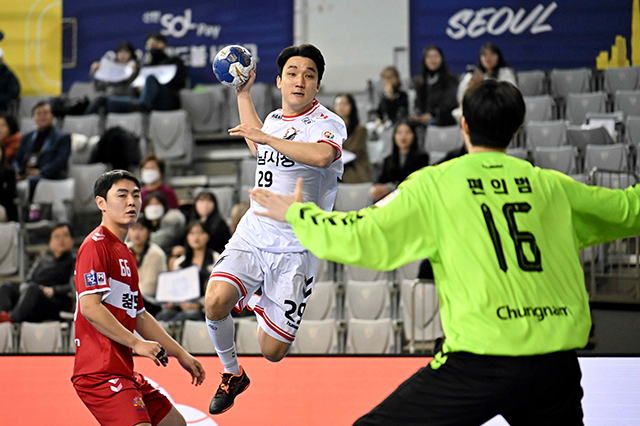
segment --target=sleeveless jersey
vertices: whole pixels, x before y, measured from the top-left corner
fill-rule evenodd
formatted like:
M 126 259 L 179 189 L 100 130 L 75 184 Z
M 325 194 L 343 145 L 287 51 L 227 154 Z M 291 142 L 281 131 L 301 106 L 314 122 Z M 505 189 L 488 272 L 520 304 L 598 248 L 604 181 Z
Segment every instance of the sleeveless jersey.
M 78 303 L 75 314 L 75 337 L 76 349 L 74 370 L 72 381 L 86 375 L 120 376 L 132 377 L 133 373 L 132 350 L 108 338 L 98 331 L 82 314 L 79 301 L 84 295 L 101 293 L 102 303 L 125 328 L 132 332 L 135 328 L 137 314 L 144 311 L 143 298 L 139 297 L 138 276 L 135 258 L 129 248 L 104 226 L 100 226 L 88 235 L 79 249 L 77 256 L 75 275 L 75 283 Z
M 311 143 L 327 143 L 336 149 L 337 153 L 332 163 L 325 168 L 311 166 L 294 161 L 269 146 L 256 144 L 257 150 L 257 165 L 254 188 L 264 188 L 279 194 L 293 194 L 298 177 L 303 177 L 303 197 L 305 202 L 313 202 L 326 211 L 332 211 L 337 191 L 337 180 L 343 174 L 342 145 L 347 136 L 345 125 L 341 118 L 320 104 L 314 99 L 312 107 L 306 112 L 296 116 L 283 116 L 281 108 L 269 114 L 262 128 L 265 133 L 288 140 Z M 239 223 L 236 233 L 253 246 L 269 252 L 300 252 L 306 250 L 299 242 L 289 224 L 276 221 L 254 214 L 264 208 L 251 200 L 251 207 Z

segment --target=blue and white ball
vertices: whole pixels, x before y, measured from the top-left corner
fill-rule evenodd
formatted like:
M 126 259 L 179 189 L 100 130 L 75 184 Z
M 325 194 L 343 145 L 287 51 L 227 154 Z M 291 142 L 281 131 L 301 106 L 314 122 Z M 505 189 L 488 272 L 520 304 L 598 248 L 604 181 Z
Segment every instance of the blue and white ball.
M 225 47 L 219 51 L 215 57 L 212 65 L 214 73 L 219 81 L 226 86 L 237 87 L 245 83 L 250 78 L 250 71 L 255 68 L 255 63 L 248 49 L 238 45 L 231 45 Z

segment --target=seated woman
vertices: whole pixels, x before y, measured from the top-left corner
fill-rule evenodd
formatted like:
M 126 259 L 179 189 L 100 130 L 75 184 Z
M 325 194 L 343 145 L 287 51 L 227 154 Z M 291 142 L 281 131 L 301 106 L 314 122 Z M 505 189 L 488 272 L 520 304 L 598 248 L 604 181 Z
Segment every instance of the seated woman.
M 7 161 L 5 157 L 5 150 L 4 146 L 0 145 L 0 222 L 11 221 L 18 221 L 18 215 L 15 200 L 17 196 L 16 189 L 16 172 Z
M 383 198 L 397 188 L 398 184 L 404 180 L 412 173 L 420 169 L 429 165 L 429 157 L 427 153 L 421 152 L 417 141 L 415 129 L 406 121 L 398 124 L 395 129 L 393 135 L 394 144 L 392 154 L 384 159 L 382 172 L 376 184 L 371 187 L 370 194 L 373 200 L 377 201 Z
M 174 188 L 168 185 L 163 182 L 166 165 L 165 161 L 161 158 L 153 154 L 147 154 L 142 160 L 140 164 L 141 170 L 141 181 L 144 186 L 141 190 L 141 196 L 144 207 L 146 199 L 150 193 L 158 191 L 162 193 L 167 203 L 169 209 L 179 209 L 180 205 Z
M 5 159 L 8 164 L 11 164 L 14 156 L 20 144 L 21 138 L 22 137 L 16 120 L 13 116 L 3 113 L 0 116 L 0 146 L 5 149 Z
M 116 64 L 127 67 L 132 74 L 120 81 L 103 81 L 96 77 L 96 73 L 100 68 L 100 61 L 93 62 L 90 69 L 90 74 L 94 81 L 94 88 L 103 95 L 93 100 L 87 107 L 85 114 L 94 114 L 99 113 L 101 108 L 105 108 L 108 96 L 137 96 L 137 92 L 131 85 L 137 76 L 139 70 L 139 66 L 133 45 L 129 42 L 126 41 L 119 43 L 115 50 L 115 58 L 113 58 L 111 52 L 107 52 L 103 57 L 103 59 L 111 60 L 115 59 Z
M 228 225 L 219 213 L 218 204 L 215 195 L 211 192 L 204 190 L 196 196 L 194 208 L 194 216 L 192 219 L 200 222 L 209 235 L 210 238 L 207 246 L 215 252 L 222 253 L 231 235 Z
M 381 77 L 383 85 L 383 92 L 380 96 L 377 106 L 372 112 L 375 116 L 375 121 L 376 127 L 380 127 L 383 123 L 387 122 L 396 123 L 407 118 L 409 110 L 408 94 L 402 88 L 399 73 L 395 67 L 389 66 L 384 69 L 381 73 Z
M 517 87 L 517 79 L 515 71 L 507 65 L 501 50 L 495 43 L 487 42 L 481 47 L 477 63 L 463 77 L 458 87 L 457 96 L 458 103 L 461 103 L 464 94 L 469 86 L 480 82 L 486 79 L 491 78 L 500 81 L 506 81 L 511 83 Z
M 206 288 L 213 266 L 220 255 L 207 247 L 209 240 L 209 236 L 201 222 L 191 222 L 187 229 L 187 235 L 185 241 L 185 247 L 186 251 L 184 255 L 176 259 L 173 265 L 173 270 L 183 269 L 194 265 L 198 267 L 201 292 L 201 297 L 197 299 L 178 303 L 168 303 L 163 306 L 161 312 L 156 315 L 156 319 L 163 321 L 170 321 L 181 322 L 187 320 L 204 320 L 204 296 Z
M 414 121 L 423 125 L 447 126 L 457 124 L 451 113 L 458 105 L 457 97 L 458 78 L 449 68 L 446 63 L 441 48 L 432 45 L 425 48 L 422 57 L 420 74 L 415 81 L 416 96 Z
M 154 303 L 156 292 L 158 274 L 167 270 L 167 257 L 163 250 L 156 244 L 150 241 L 151 229 L 151 222 L 144 217 L 140 217 L 136 223 L 130 227 L 128 234 L 129 240 L 128 245 L 135 257 L 138 269 L 139 279 L 139 288 L 144 300 L 146 309 L 151 315 L 155 315 L 161 308 Z
M 186 222 L 184 215 L 178 209 L 170 209 L 164 196 L 161 192 L 154 192 L 148 195 L 143 205 L 144 217 L 151 223 L 151 232 L 150 241 L 160 246 L 165 253 L 168 253 L 174 245 L 179 244 L 182 238 Z
M 362 183 L 371 181 L 371 173 L 367 147 L 367 132 L 365 127 L 360 124 L 356 102 L 351 94 L 338 94 L 335 99 L 334 104 L 334 110 L 343 120 L 347 128 L 347 138 L 343 145 L 343 149 L 356 155 L 356 159 L 344 164 L 344 170 L 342 178 L 342 183 Z

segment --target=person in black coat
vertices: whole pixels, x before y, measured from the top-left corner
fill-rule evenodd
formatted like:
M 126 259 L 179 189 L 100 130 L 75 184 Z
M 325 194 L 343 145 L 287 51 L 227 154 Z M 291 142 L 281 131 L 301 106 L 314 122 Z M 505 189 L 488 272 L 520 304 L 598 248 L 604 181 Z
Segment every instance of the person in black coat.
M 410 123 L 403 121 L 396 126 L 393 135 L 394 144 L 392 154 L 385 158 L 381 174 L 376 183 L 370 190 L 370 194 L 374 201 L 378 201 L 394 190 L 403 181 L 412 173 L 420 169 L 429 165 L 429 157 L 427 153 L 421 152 L 417 139 L 415 129 Z
M 227 224 L 220 214 L 216 197 L 212 192 L 206 191 L 202 191 L 196 196 L 192 220 L 201 222 L 204 228 L 210 237 L 207 247 L 218 253 L 222 253 L 231 236 L 229 228 Z
M 17 209 L 14 201 L 16 198 L 16 179 L 15 170 L 7 163 L 5 155 L 5 148 L 0 145 L 0 222 L 5 221 L 18 221 Z
M 18 99 L 20 92 L 20 84 L 14 73 L 4 64 L 3 55 L 4 57 L 3 51 L 0 47 L 0 113 L 8 110 L 9 103 L 14 100 Z
M 421 124 L 443 126 L 453 125 L 457 123 L 451 113 L 457 106 L 456 94 L 459 82 L 458 77 L 450 70 L 445 61 L 442 50 L 434 45 L 426 47 L 423 51 L 420 74 L 415 81 L 416 95 L 414 120 Z
M 72 284 L 75 265 L 75 258 L 72 253 L 73 241 L 70 226 L 66 224 L 59 224 L 51 231 L 49 245 L 52 255 L 42 258 L 36 262 L 27 277 L 23 284 L 8 282 L 0 284 L 0 322 L 39 322 L 59 319 L 59 313 L 63 311 L 72 312 L 75 298 L 75 291 Z

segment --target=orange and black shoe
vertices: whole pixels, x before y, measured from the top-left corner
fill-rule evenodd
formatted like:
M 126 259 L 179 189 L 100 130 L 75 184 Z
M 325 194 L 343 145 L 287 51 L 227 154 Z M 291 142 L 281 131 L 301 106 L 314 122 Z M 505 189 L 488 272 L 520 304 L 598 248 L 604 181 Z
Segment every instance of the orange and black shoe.
M 240 375 L 234 375 L 231 373 L 225 373 L 221 374 L 221 382 L 210 404 L 209 409 L 210 414 L 220 414 L 225 412 L 233 406 L 235 397 L 241 393 L 249 387 L 250 381 L 242 366 L 240 366 Z

